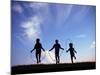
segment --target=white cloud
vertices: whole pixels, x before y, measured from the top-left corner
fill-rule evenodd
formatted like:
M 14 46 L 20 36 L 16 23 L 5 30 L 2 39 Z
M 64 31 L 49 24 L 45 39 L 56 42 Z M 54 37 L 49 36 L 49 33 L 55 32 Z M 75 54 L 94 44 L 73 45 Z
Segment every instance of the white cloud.
M 23 33 L 22 33 L 24 37 L 28 38 L 29 40 L 33 40 L 40 37 L 41 29 L 40 28 L 41 22 L 41 18 L 38 16 L 35 16 L 31 17 L 28 21 L 22 22 L 21 27 L 23 29 Z
M 89 53 L 85 56 L 84 55 L 85 59 L 84 57 L 85 61 L 87 57 L 88 59 L 86 60 L 91 61 L 95 61 L 96 59 L 95 58 L 95 54 L 96 50 L 95 52 L 96 45 L 95 41 L 92 41 L 88 49 L 87 49 Z
M 20 26 L 22 30 L 21 34 L 20 32 L 22 38 L 23 35 L 23 38 L 27 38 L 26 39 L 35 41 L 36 38 L 40 38 L 41 32 L 41 23 L 43 23 L 45 18 L 48 17 L 48 4 L 46 3 L 30 3 L 28 4 L 24 4 L 24 7 L 30 9 L 31 11 L 35 10 L 36 14 L 34 14 L 30 17 L 29 17 L 25 20 L 21 22 Z M 14 4 L 12 8 L 15 12 L 19 13 L 22 13 L 23 11 L 23 7 L 22 9 L 21 5 L 17 4 L 15 6 Z M 39 11 L 42 10 L 42 12 Z
M 87 36 L 84 34 L 80 34 L 75 37 L 77 38 L 85 38 Z
M 90 46 L 90 49 L 94 49 L 96 44 L 94 40 Z
M 23 12 L 23 8 L 18 4 L 14 5 L 12 8 L 15 12 L 20 13 L 21 13 Z

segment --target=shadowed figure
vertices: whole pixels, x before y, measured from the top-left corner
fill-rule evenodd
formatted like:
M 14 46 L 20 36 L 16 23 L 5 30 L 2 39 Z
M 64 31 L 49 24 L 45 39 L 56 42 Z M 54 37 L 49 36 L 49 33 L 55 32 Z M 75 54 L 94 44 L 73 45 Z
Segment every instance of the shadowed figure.
M 41 60 L 41 48 L 44 52 L 45 51 L 44 48 L 43 49 L 41 42 L 40 44 L 40 39 L 36 39 L 36 43 L 33 49 L 32 51 L 31 49 L 31 54 L 35 49 L 36 51 L 36 57 L 37 63 L 40 63 L 41 62 L 40 58 Z
M 70 51 L 71 61 L 73 64 L 73 58 L 76 59 L 75 54 L 76 53 L 77 53 L 73 47 L 73 43 L 69 43 L 69 48 L 66 52 Z
M 56 63 L 57 65 L 60 61 L 59 54 L 60 49 L 64 50 L 64 48 L 62 48 L 60 44 L 59 45 L 58 40 L 55 40 L 55 44 L 53 46 L 49 51 L 50 51 L 54 49 L 55 49 L 55 55 Z

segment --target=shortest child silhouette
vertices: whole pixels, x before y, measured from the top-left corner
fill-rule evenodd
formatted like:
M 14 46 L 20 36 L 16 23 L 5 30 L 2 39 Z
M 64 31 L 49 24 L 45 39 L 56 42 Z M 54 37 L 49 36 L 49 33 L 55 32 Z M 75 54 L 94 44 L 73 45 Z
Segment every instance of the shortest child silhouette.
M 76 59 L 75 54 L 76 53 L 77 53 L 73 47 L 73 43 L 69 43 L 69 48 L 66 52 L 70 51 L 71 61 L 73 64 L 73 58 Z

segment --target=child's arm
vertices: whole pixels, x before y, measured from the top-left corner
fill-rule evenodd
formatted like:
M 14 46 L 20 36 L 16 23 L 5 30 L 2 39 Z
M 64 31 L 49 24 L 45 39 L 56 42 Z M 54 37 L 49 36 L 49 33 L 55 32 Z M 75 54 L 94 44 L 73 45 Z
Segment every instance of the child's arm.
M 42 50 L 45 51 L 45 50 L 42 46 Z
M 35 48 L 30 51 L 32 53 L 35 49 Z
M 70 51 L 68 50 L 70 49 L 66 50 L 66 52 Z
M 63 48 L 59 48 L 63 50 L 65 49 Z
M 77 53 L 77 52 L 74 48 L 74 52 Z
M 64 50 L 65 49 L 60 46 L 60 49 Z
M 44 52 L 45 50 L 42 46 L 42 44 L 39 45 L 41 45 L 41 48 Z
M 49 50 L 49 51 L 53 50 L 55 46 L 55 45 Z
M 33 49 L 30 51 L 32 53 L 36 48 L 36 44 Z

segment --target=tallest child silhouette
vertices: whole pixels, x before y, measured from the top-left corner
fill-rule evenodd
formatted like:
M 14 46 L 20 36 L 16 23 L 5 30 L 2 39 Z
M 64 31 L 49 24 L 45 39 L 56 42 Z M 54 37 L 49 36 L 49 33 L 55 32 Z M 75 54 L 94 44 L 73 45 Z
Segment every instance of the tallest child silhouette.
M 56 63 L 57 65 L 60 61 L 59 54 L 60 49 L 64 50 L 65 49 L 61 47 L 61 46 L 58 42 L 58 40 L 55 40 L 55 44 L 53 46 L 49 51 L 53 50 L 54 49 L 55 49 L 55 53 Z

